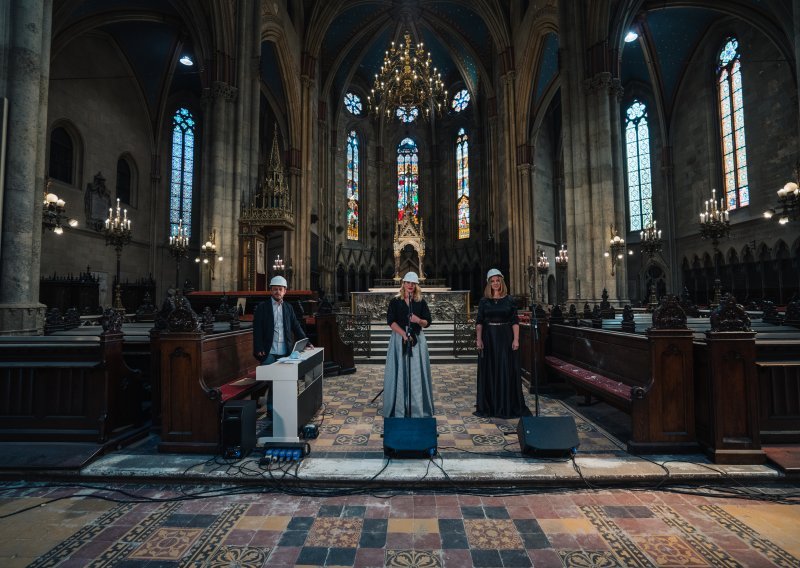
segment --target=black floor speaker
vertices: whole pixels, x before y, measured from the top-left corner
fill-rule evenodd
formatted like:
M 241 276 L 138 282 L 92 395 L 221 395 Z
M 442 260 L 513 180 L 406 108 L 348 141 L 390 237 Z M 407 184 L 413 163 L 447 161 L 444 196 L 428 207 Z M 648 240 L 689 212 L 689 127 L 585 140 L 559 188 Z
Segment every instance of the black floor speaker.
M 252 400 L 228 401 L 223 407 L 221 423 L 221 449 L 223 457 L 230 459 L 238 459 L 246 457 L 256 447 L 256 401 Z
M 432 417 L 417 417 L 413 418 L 392 417 L 384 419 L 384 456 L 392 458 L 427 459 L 437 454 L 437 441 L 436 420 Z
M 575 420 L 570 416 L 528 416 L 520 418 L 517 428 L 517 432 L 522 453 L 528 455 L 536 457 L 564 457 L 574 454 L 579 444 L 579 440 Z

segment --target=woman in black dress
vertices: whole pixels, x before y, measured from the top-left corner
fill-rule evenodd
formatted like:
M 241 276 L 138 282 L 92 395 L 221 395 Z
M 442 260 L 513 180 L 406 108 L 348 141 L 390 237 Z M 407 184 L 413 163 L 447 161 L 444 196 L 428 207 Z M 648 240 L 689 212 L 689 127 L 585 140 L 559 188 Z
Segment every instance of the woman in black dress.
M 387 312 L 387 324 L 393 329 L 390 338 L 384 375 L 383 408 L 383 417 L 432 417 L 434 412 L 430 360 L 425 336 L 423 330 L 431 324 L 432 317 L 426 301 L 422 297 L 418 274 L 409 271 L 404 277 L 398 294 L 390 301 Z M 406 392 L 410 392 L 410 403 L 407 409 Z
M 513 418 L 530 414 L 522 393 L 520 366 L 518 354 L 519 344 L 519 325 L 516 307 L 513 300 L 508 294 L 507 287 L 499 270 L 491 269 L 487 274 L 487 285 L 479 304 L 476 322 L 478 358 L 476 415 L 504 418 Z

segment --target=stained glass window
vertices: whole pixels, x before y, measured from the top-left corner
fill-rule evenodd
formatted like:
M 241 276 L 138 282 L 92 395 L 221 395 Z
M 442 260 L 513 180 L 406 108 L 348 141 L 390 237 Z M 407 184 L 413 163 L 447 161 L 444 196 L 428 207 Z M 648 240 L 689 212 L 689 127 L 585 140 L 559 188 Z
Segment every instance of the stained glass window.
M 170 236 L 176 236 L 181 219 L 186 236 L 191 236 L 191 217 L 193 182 L 194 166 L 194 145 L 196 124 L 191 112 L 185 108 L 179 108 L 173 117 L 172 146 L 170 196 Z
M 470 233 L 469 188 L 469 161 L 468 136 L 462 127 L 458 132 L 456 140 L 456 163 L 457 185 L 457 207 L 458 229 L 458 239 L 464 239 L 469 238 Z
M 407 123 L 413 122 L 419 114 L 419 109 L 416 107 L 398 107 L 396 110 L 396 115 L 402 122 Z
M 347 110 L 354 115 L 361 115 L 363 108 L 361 98 L 349 91 L 344 98 L 344 103 Z
M 407 206 L 411 206 L 411 213 L 416 224 L 419 220 L 418 186 L 419 164 L 417 144 L 411 138 L 404 138 L 397 147 L 397 165 L 398 181 L 397 198 L 398 220 L 403 220 Z
M 347 202 L 347 238 L 350 240 L 358 240 L 359 236 L 359 167 L 360 163 L 359 156 L 359 143 L 357 135 L 355 131 L 351 131 L 347 138 L 347 160 L 346 164 Z
M 749 205 L 749 189 L 747 165 L 742 88 L 741 64 L 737 39 L 729 38 L 719 55 L 718 77 L 719 103 L 725 195 L 728 210 Z
M 626 112 L 626 150 L 629 202 L 629 231 L 640 231 L 652 218 L 651 156 L 650 151 L 648 117 L 646 105 L 635 99 Z
M 464 89 L 455 94 L 451 104 L 453 109 L 457 112 L 461 112 L 467 108 L 471 99 L 470 100 L 470 95 L 468 90 Z

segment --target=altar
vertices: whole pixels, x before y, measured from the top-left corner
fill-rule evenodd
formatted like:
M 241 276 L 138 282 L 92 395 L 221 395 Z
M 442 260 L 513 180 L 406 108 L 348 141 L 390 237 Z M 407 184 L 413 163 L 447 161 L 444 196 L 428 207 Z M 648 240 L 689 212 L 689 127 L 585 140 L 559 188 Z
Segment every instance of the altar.
M 456 314 L 465 314 L 471 311 L 470 292 L 465 290 L 451 290 L 445 287 L 431 288 L 423 287 L 422 294 L 431 312 L 434 322 L 453 321 Z M 351 292 L 351 313 L 355 315 L 369 315 L 370 320 L 385 321 L 389 301 L 398 294 L 399 286 L 395 288 L 373 288 L 366 292 Z

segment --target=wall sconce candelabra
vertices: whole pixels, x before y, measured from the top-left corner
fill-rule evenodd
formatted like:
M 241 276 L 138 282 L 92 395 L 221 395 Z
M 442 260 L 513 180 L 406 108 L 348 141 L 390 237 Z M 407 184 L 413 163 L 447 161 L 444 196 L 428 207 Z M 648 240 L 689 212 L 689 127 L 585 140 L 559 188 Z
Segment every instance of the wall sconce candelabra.
M 556 268 L 557 271 L 560 275 L 560 285 L 558 289 L 558 295 L 557 302 L 561 305 L 565 303 L 566 299 L 566 294 L 565 285 L 566 281 L 564 276 L 568 267 L 569 260 L 566 245 L 562 243 L 561 247 L 555 258 Z
M 641 251 L 646 254 L 651 259 L 662 250 L 663 246 L 662 236 L 662 231 L 657 229 L 656 226 L 657 222 L 651 219 L 640 234 L 641 242 Z
M 279 254 L 278 254 L 272 266 L 272 272 L 276 275 L 284 276 L 285 264 L 283 258 L 282 260 Z
M 168 249 L 170 254 L 176 261 L 176 292 L 180 293 L 181 288 L 180 283 L 180 264 L 182 260 L 188 256 L 189 238 L 186 229 L 182 223 L 182 219 L 180 219 L 176 233 L 169 237 Z
M 719 245 L 720 240 L 729 236 L 730 232 L 729 211 L 723 208 L 723 200 L 716 200 L 716 190 L 712 188 L 712 200 L 705 200 L 705 210 L 699 214 L 700 218 L 700 235 L 702 239 L 711 240 L 714 253 L 714 261 L 715 275 L 713 299 L 710 305 L 713 308 L 719 305 L 721 298 L 721 284 L 718 265 Z
M 215 230 L 212 230 L 207 241 L 200 247 L 200 254 L 195 258 L 195 262 L 199 264 L 201 263 L 209 269 L 211 279 L 214 280 L 215 263 L 223 261 L 223 255 L 217 255 L 217 246 L 215 242 Z
M 785 184 L 781 189 L 777 190 L 777 194 L 779 201 L 778 207 L 766 210 L 763 214 L 765 218 L 770 219 L 777 215 L 778 221 L 781 225 L 785 225 L 791 220 L 797 220 L 800 216 L 800 187 L 797 185 L 800 180 L 800 163 L 795 167 L 794 174 L 795 181 L 791 181 Z
M 625 242 L 619 235 L 613 223 L 610 227 L 611 237 L 609 243 L 609 250 L 603 254 L 606 257 L 610 257 L 611 261 L 611 275 L 614 276 L 617 262 L 623 259 L 622 251 L 625 249 Z
M 537 247 L 537 255 L 536 270 L 541 279 L 541 298 L 544 303 L 545 300 L 545 293 L 546 279 L 549 272 L 550 264 L 545 252 L 541 247 Z
M 106 246 L 110 245 L 114 247 L 117 256 L 116 267 L 116 279 L 114 305 L 114 309 L 121 312 L 125 310 L 121 300 L 121 284 L 120 275 L 121 253 L 123 248 L 132 241 L 132 224 L 127 215 L 127 209 L 121 209 L 119 197 L 117 202 L 116 210 L 109 208 L 109 214 L 104 224 L 103 230 Z
M 69 226 L 73 228 L 78 227 L 78 220 L 66 217 L 66 202 L 51 191 L 52 181 L 48 178 L 46 182 L 43 204 L 42 215 L 42 223 L 44 228 L 51 230 L 57 235 L 63 234 L 63 230 L 62 223 L 64 222 Z
M 280 255 L 277 255 L 275 260 L 272 266 L 272 270 L 275 276 L 276 275 L 284 276 L 290 284 L 293 272 L 293 271 L 291 258 L 286 261 L 280 258 Z

